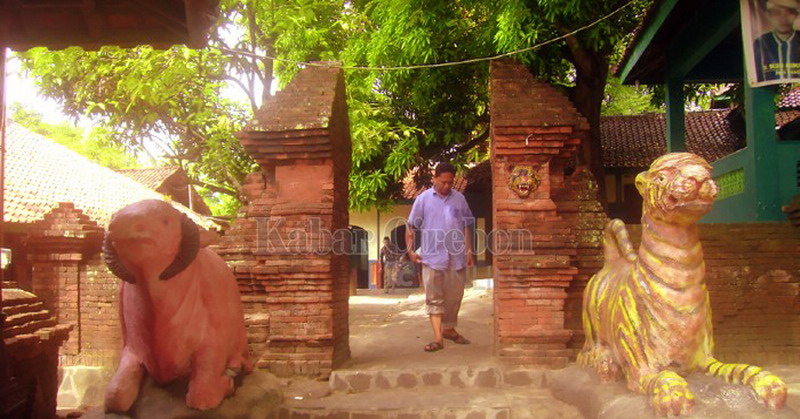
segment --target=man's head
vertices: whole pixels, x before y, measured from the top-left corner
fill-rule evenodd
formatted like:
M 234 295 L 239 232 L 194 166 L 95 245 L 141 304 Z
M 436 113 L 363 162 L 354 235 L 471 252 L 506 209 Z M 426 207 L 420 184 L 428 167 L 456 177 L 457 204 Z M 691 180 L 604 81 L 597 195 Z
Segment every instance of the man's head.
M 387 246 L 390 244 L 390 240 L 389 237 L 384 237 L 383 240 L 384 245 Z
M 773 31 L 784 38 L 788 38 L 794 32 L 794 23 L 798 16 L 798 9 L 799 7 L 798 0 L 769 0 L 766 2 L 767 16 Z
M 456 171 L 454 166 L 452 164 L 445 162 L 441 162 L 436 167 L 434 171 L 434 190 L 439 194 L 445 196 L 449 195 L 454 183 L 455 175 Z

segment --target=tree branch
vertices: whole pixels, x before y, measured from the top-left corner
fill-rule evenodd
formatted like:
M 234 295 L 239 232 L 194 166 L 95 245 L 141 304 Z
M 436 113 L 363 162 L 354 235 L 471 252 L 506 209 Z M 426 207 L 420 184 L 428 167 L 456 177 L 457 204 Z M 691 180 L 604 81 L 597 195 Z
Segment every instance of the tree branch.
M 238 192 L 227 188 L 211 184 L 194 179 L 189 178 L 188 181 L 189 184 L 202 187 L 215 192 L 221 193 L 235 197 L 239 196 Z
M 250 102 L 251 107 L 254 113 L 257 109 L 257 105 L 255 101 L 251 90 L 249 90 L 247 86 L 240 80 L 234 77 L 230 76 L 225 76 L 226 80 L 232 81 L 242 89 L 246 94 Z M 252 82 L 251 85 L 252 88 Z

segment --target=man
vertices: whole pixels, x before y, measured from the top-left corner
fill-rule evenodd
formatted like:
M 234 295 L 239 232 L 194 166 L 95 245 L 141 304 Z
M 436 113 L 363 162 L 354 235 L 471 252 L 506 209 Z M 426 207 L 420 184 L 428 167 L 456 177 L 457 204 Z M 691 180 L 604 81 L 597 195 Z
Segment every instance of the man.
M 444 162 L 438 164 L 435 169 L 432 188 L 425 191 L 416 198 L 409 216 L 406 232 L 406 242 L 409 259 L 415 263 L 422 263 L 422 273 L 426 296 L 426 309 L 434 334 L 434 340 L 425 346 L 425 351 L 434 352 L 443 349 L 443 339 L 448 339 L 459 344 L 470 344 L 469 340 L 462 336 L 455 330 L 466 279 L 466 268 L 473 266 L 471 230 L 474 220 L 464 196 L 453 188 L 455 169 L 451 164 Z M 414 250 L 415 228 L 421 232 L 421 250 L 419 255 Z
M 400 250 L 390 241 L 389 237 L 384 237 L 383 242 L 384 244 L 380 251 L 380 260 L 383 268 L 384 292 L 388 293 L 390 289 L 396 287 L 398 262 L 402 254 Z
M 798 16 L 798 0 L 767 0 L 766 5 L 766 13 L 770 26 L 770 31 L 757 38 L 754 43 L 754 52 L 757 81 L 777 80 L 800 77 L 800 34 L 794 30 L 794 23 Z

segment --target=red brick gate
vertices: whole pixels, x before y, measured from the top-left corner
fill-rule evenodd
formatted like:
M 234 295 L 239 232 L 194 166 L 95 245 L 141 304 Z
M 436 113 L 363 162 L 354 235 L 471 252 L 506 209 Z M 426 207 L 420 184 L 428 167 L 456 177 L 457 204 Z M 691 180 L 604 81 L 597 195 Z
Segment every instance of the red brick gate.
M 588 134 L 588 123 L 575 110 L 567 98 L 551 86 L 535 80 L 525 67 L 510 60 L 493 61 L 490 72 L 491 114 L 494 238 L 495 319 L 496 351 L 499 358 L 516 364 L 553 366 L 564 366 L 573 352 L 567 348 L 572 333 L 565 325 L 565 303 L 570 285 L 579 273 L 575 263 L 578 252 L 574 205 L 569 218 L 554 199 L 557 195 L 564 201 L 575 200 L 575 196 L 564 196 L 565 183 L 564 168 L 568 160 L 572 158 L 582 138 Z M 514 189 L 524 175 L 531 185 L 528 190 Z
M 301 71 L 287 88 L 268 100 L 240 136 L 241 142 L 250 155 L 261 165 L 261 171 L 249 176 L 244 190 L 249 202 L 224 238 L 220 251 L 234 269 L 242 293 L 248 327 L 248 337 L 258 366 L 282 376 L 297 375 L 324 376 L 349 357 L 348 297 L 349 289 L 348 181 L 351 161 L 351 146 L 342 70 L 310 67 Z

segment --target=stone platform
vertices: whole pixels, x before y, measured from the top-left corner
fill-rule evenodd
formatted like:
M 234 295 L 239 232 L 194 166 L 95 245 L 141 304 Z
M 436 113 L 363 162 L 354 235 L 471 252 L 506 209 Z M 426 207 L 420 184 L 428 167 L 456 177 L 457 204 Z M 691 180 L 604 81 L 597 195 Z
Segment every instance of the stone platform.
M 687 379 L 690 391 L 695 395 L 696 404 L 691 414 L 684 418 L 746 419 L 755 418 L 800 418 L 797 408 L 800 404 L 800 367 L 777 367 L 769 369 L 783 378 L 789 386 L 790 395 L 786 407 L 777 411 L 770 411 L 757 401 L 753 392 L 744 386 L 729 384 L 723 380 L 697 373 L 690 375 Z M 645 419 L 658 417 L 652 411 L 645 396 L 629 392 L 622 382 L 606 384 L 600 383 L 595 374 L 589 370 L 573 365 L 567 368 L 547 372 L 547 386 L 555 397 L 579 409 L 586 418 L 609 419 L 632 417 Z
M 181 388 L 153 390 L 161 394 L 172 392 L 172 408 L 154 402 L 137 417 L 168 418 L 176 417 L 217 418 L 227 417 L 297 419 L 327 418 L 348 419 L 449 419 L 582 418 L 653 418 L 645 396 L 628 393 L 620 383 L 601 386 L 591 372 L 572 366 L 561 370 L 521 369 L 501 364 L 493 355 L 493 301 L 491 290 L 473 288 L 466 291 L 458 330 L 474 342 L 469 345 L 457 345 L 447 341 L 444 350 L 433 353 L 424 352 L 423 347 L 431 338 L 430 326 L 424 311 L 422 295 L 413 290 L 401 289 L 387 295 L 378 290 L 350 298 L 351 347 L 352 357 L 343 367 L 335 370 L 328 380 L 278 379 L 263 372 L 244 381 L 251 385 L 238 390 L 235 398 L 226 400 L 221 408 L 203 413 L 185 409 Z M 695 412 L 686 418 L 793 418 L 800 409 L 800 366 L 772 366 L 768 369 L 787 380 L 790 393 L 786 409 L 775 414 L 760 406 L 748 390 L 706 377 L 692 378 L 692 388 L 701 400 Z M 258 402 L 259 393 L 270 401 L 271 411 Z M 726 398 L 736 401 L 732 409 L 718 405 Z M 85 418 L 102 417 L 100 408 Z

